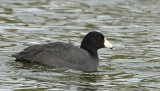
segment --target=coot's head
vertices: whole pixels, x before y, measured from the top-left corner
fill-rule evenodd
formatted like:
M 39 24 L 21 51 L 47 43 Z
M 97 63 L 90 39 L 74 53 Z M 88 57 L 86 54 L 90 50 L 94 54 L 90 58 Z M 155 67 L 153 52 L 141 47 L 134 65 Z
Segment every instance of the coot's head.
M 102 33 L 94 31 L 92 31 L 88 33 L 84 38 L 81 43 L 81 48 L 85 49 L 89 51 L 93 50 L 97 50 L 101 48 L 106 47 L 112 49 L 114 48 L 106 39 Z

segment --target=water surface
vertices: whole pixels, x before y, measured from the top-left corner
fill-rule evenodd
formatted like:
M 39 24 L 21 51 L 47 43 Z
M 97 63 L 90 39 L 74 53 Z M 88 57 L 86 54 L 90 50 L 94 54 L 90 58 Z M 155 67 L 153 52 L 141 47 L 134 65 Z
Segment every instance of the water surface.
M 37 91 L 78 90 L 83 91 L 81 90 L 116 91 L 128 91 L 132 90 L 149 91 L 158 91 L 160 88 L 160 39 L 159 34 L 160 36 L 160 1 L 158 0 L 0 0 L 0 91 Z M 27 47 L 34 44 L 47 43 L 58 41 L 69 42 L 73 43 L 75 45 L 79 46 L 82 39 L 84 35 L 90 31 L 99 31 L 103 33 L 111 43 L 115 46 L 115 50 L 105 49 L 98 50 L 99 54 L 100 62 L 99 68 L 97 72 L 92 72 L 88 73 L 80 71 L 69 69 L 53 69 L 49 68 L 36 64 L 15 62 L 11 55 L 17 53 Z

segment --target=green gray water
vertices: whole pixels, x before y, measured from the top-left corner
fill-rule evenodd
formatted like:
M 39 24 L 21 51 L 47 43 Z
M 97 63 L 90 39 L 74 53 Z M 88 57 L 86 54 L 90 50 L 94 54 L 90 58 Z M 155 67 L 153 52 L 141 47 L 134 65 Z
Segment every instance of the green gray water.
M 158 91 L 160 88 L 160 7 L 160 0 L 0 0 L 0 91 L 38 91 L 77 90 L 83 91 L 81 90 L 116 91 Z M 68 69 L 52 69 L 35 64 L 31 64 L 25 63 L 15 62 L 11 55 L 16 53 L 29 46 L 34 44 L 54 42 L 56 41 L 71 42 L 75 45 L 79 45 L 84 35 L 90 31 L 99 31 L 103 33 L 111 43 L 115 46 L 115 50 L 105 49 L 98 50 L 99 54 L 100 62 L 99 68 L 97 72 L 93 72 L 87 73 L 79 71 Z

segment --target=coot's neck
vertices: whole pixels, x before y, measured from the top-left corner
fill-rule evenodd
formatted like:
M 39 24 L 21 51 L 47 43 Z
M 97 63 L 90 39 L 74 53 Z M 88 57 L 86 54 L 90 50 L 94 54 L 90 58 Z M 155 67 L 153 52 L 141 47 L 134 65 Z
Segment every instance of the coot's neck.
M 97 48 L 95 48 L 92 46 L 88 44 L 81 44 L 81 48 L 85 50 L 91 54 L 91 56 L 96 57 L 94 58 L 98 58 Z

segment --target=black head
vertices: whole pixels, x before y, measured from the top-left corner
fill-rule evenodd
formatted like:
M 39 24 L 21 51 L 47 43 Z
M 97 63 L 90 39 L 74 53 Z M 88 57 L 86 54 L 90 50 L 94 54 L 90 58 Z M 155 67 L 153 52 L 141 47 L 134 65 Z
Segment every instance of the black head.
M 94 31 L 92 31 L 88 33 L 84 38 L 81 43 L 81 48 L 82 48 L 88 51 L 97 51 L 99 49 L 104 47 L 113 48 L 113 47 L 106 39 L 105 37 L 104 39 L 104 35 L 102 33 Z

